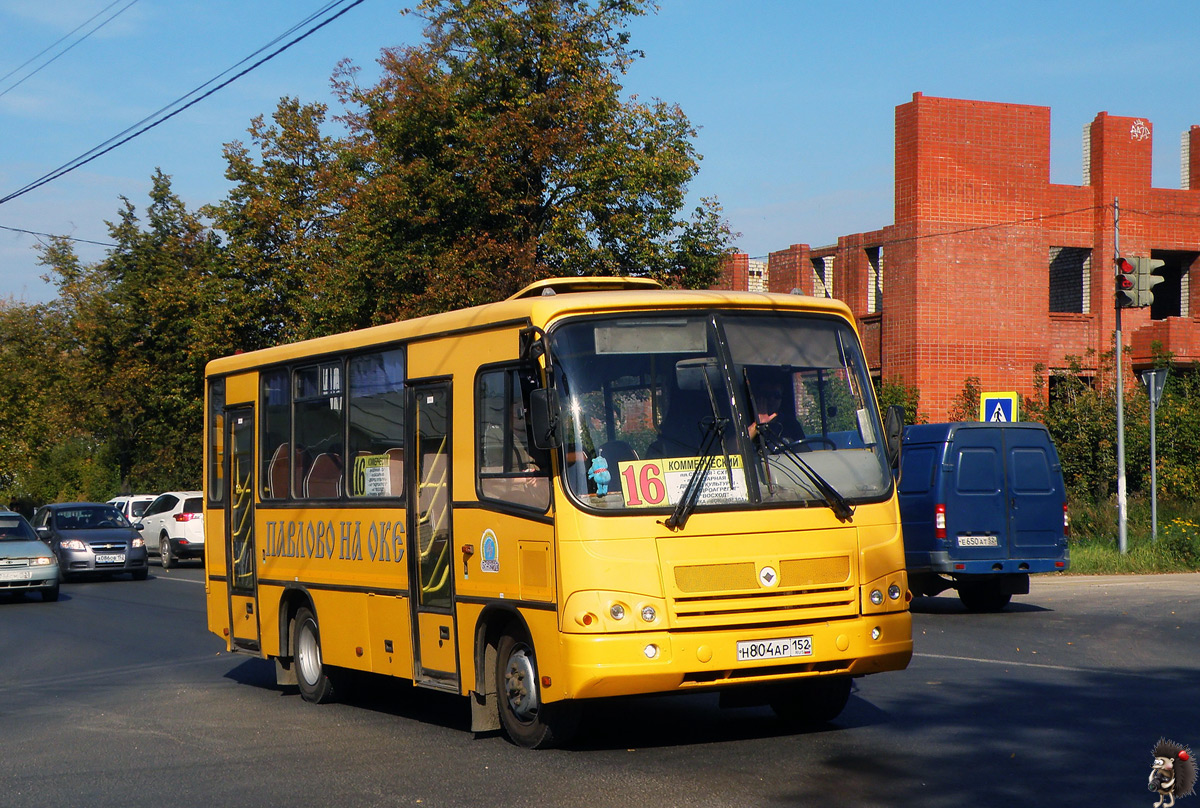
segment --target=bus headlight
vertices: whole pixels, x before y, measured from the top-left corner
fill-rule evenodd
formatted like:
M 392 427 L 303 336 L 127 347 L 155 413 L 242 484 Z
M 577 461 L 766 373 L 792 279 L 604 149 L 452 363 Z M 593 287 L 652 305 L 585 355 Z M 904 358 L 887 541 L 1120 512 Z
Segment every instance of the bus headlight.
M 883 593 L 878 589 L 874 589 L 870 592 L 869 599 L 873 605 L 878 606 L 883 603 Z
M 652 631 L 662 630 L 667 620 L 666 599 L 640 593 L 594 590 L 584 590 L 573 593 L 566 600 L 563 613 L 568 616 L 563 622 L 564 630 L 590 634 L 609 632 Z
M 901 593 L 901 588 L 896 584 L 892 584 L 888 589 L 888 595 L 890 599 L 895 600 L 899 600 Z

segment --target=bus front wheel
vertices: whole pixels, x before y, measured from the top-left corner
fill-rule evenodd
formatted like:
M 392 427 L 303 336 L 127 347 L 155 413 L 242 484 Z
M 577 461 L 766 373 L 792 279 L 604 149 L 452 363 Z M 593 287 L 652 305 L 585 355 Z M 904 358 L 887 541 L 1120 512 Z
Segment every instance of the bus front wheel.
M 496 675 L 499 717 L 505 732 L 515 744 L 528 748 L 550 748 L 566 742 L 574 733 L 578 724 L 578 707 L 570 702 L 543 703 L 536 659 L 532 643 L 523 631 L 508 631 L 501 637 L 497 649 L 497 668 Z
M 301 696 L 307 701 L 318 704 L 327 703 L 334 700 L 334 688 L 328 673 L 322 662 L 319 629 L 315 615 L 308 607 L 302 607 L 297 611 L 293 626 L 293 651 L 297 682 Z

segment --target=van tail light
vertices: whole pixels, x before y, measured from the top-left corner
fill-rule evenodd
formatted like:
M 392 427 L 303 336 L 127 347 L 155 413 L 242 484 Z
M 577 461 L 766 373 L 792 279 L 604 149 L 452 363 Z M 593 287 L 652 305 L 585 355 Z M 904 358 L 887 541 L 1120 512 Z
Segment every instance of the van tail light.
M 935 506 L 935 539 L 946 539 L 946 509 L 945 505 L 940 503 Z
M 193 519 L 201 518 L 202 514 L 200 513 L 190 513 L 186 512 L 175 514 L 173 517 L 176 522 L 187 522 Z
M 1069 517 L 1068 504 L 1064 501 L 1063 508 L 1063 534 L 1064 538 L 1069 538 L 1070 534 L 1070 521 Z

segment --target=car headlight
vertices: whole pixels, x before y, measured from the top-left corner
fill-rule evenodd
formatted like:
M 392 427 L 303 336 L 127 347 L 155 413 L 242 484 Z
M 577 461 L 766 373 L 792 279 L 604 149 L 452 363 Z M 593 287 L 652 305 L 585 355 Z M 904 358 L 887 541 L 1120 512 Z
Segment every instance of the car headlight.
M 131 546 L 134 548 L 139 548 L 144 547 L 144 541 L 141 537 L 137 537 L 132 540 Z
M 87 549 L 87 545 L 83 541 L 76 539 L 60 540 L 60 546 L 64 549 L 78 551 L 83 551 Z
M 31 564 L 34 566 L 44 566 L 51 565 L 54 561 L 53 557 L 35 557 L 31 559 Z

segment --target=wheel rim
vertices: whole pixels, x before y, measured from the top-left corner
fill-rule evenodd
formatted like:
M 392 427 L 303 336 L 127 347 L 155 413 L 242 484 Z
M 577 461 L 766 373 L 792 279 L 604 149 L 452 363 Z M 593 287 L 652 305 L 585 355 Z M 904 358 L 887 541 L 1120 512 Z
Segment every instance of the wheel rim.
M 526 646 L 517 646 L 510 655 L 505 668 L 504 679 L 504 694 L 510 710 L 514 716 L 523 722 L 532 721 L 537 715 L 539 708 L 536 672 L 533 660 Z
M 311 620 L 306 620 L 301 626 L 297 636 L 296 658 L 298 671 L 306 683 L 315 685 L 319 678 L 321 669 L 321 661 L 319 644 L 314 627 Z

